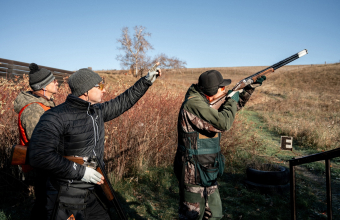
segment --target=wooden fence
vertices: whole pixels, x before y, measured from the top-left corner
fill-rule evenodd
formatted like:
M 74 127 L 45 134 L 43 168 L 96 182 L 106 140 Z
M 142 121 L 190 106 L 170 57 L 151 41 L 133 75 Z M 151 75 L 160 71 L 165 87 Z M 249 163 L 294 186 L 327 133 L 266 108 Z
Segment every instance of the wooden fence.
M 289 160 L 290 170 L 290 186 L 291 208 L 291 218 L 292 220 L 296 220 L 297 219 L 296 212 L 296 193 L 295 170 L 295 166 L 307 163 L 315 162 L 316 161 L 325 160 L 326 180 L 327 202 L 327 218 L 328 220 L 332 220 L 332 203 L 331 180 L 331 175 L 330 166 L 331 168 L 330 159 L 332 159 L 338 157 L 340 157 L 340 148 L 337 148 L 332 150 L 307 156 L 299 158 L 296 158 Z
M 25 74 L 29 74 L 29 64 L 31 63 L 26 63 L 17 61 L 0 58 L 0 77 L 4 77 L 8 79 L 12 79 L 16 76 L 22 77 Z M 59 85 L 63 82 L 63 78 L 69 76 L 75 72 L 71 71 L 53 68 L 51 67 L 41 66 L 38 64 L 39 68 L 44 68 L 50 70 L 58 81 Z

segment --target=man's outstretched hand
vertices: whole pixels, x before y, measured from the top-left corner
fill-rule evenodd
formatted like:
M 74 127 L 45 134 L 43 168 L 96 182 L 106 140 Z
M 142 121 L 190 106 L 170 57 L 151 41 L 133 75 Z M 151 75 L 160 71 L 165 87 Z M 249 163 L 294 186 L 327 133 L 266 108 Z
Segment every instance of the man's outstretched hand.
M 160 77 L 161 75 L 161 70 L 160 68 L 156 68 L 156 70 L 154 71 L 149 71 L 145 78 L 153 83 L 159 75 Z

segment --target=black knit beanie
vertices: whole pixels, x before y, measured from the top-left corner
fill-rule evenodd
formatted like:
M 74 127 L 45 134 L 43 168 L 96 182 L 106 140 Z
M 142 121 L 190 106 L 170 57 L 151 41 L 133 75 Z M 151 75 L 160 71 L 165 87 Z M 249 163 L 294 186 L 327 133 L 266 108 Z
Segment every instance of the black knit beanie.
M 73 95 L 78 97 L 80 96 L 94 87 L 94 86 L 102 81 L 102 78 L 96 73 L 86 68 L 82 68 L 84 69 L 80 69 L 74 73 L 69 77 L 68 82 L 70 88 Z
M 51 72 L 51 71 L 48 70 L 44 68 L 39 69 L 39 67 L 37 64 L 33 63 L 32 62 L 29 66 L 30 71 L 29 74 L 29 84 L 33 91 L 36 91 L 44 88 L 54 80 L 55 78 Z

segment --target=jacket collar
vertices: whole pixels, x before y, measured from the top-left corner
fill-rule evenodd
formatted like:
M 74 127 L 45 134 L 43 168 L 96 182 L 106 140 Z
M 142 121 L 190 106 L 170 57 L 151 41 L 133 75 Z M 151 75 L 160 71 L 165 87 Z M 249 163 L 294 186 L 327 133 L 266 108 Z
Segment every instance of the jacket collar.
M 207 99 L 202 91 L 201 92 L 197 86 L 197 84 L 192 84 L 189 88 L 185 96 L 186 98 L 187 99 L 192 96 L 200 97 L 203 101 L 209 104 L 209 103 L 208 99 Z
M 78 97 L 71 94 L 70 93 L 67 97 L 65 102 L 68 104 L 72 105 L 74 107 L 81 109 L 88 109 L 88 108 L 90 104 L 90 109 L 97 107 L 96 105 L 91 105 L 90 102 L 84 101 L 86 100 L 81 99 Z
M 53 101 L 53 99 L 51 99 L 53 98 L 49 99 L 45 96 L 41 94 L 36 91 L 29 91 L 30 93 L 38 98 L 41 97 L 46 100 L 49 101 Z

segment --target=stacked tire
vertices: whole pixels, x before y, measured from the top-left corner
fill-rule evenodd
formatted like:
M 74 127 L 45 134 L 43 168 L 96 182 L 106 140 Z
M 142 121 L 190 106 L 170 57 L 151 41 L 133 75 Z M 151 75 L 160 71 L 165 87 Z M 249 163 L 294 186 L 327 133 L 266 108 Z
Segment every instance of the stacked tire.
M 289 169 L 285 167 L 277 165 L 264 164 L 264 166 L 273 167 L 275 171 L 263 171 L 248 167 L 246 171 L 247 177 L 247 181 L 246 179 L 245 183 L 250 189 L 256 189 L 260 191 L 261 193 L 270 194 L 283 194 L 288 192 L 290 188 L 289 179 Z

